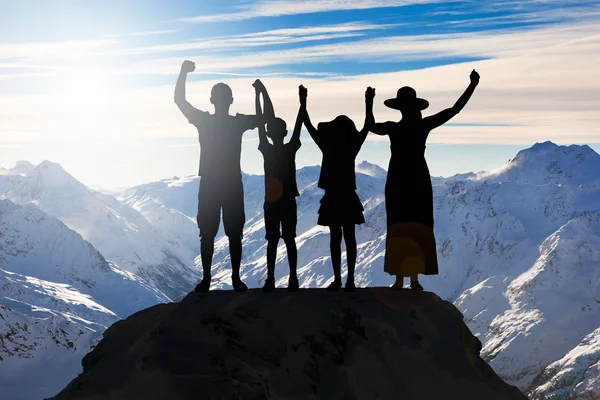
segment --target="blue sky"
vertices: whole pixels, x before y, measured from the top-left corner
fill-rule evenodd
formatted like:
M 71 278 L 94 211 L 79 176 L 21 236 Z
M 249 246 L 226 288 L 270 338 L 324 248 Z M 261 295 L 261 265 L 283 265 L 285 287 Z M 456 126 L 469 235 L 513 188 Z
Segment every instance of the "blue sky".
M 196 107 L 210 111 L 209 94 L 211 85 L 222 80 L 232 85 L 235 101 L 231 112 L 253 113 L 253 79 L 262 78 L 273 97 L 276 112 L 292 125 L 297 109 L 297 86 L 301 83 L 309 87 L 309 110 L 314 121 L 329 120 L 346 113 L 360 126 L 364 118 L 363 98 L 366 85 L 377 88 L 375 111 L 377 121 L 400 119 L 399 115 L 381 104 L 401 86 L 410 85 L 431 102 L 430 113 L 451 106 L 467 85 L 469 72 L 474 68 L 482 74 L 481 84 L 469 105 L 453 122 L 432 134 L 426 157 L 435 176 L 497 168 L 519 149 L 540 141 L 551 140 L 561 144 L 587 143 L 599 150 L 600 124 L 598 113 L 600 84 L 595 70 L 600 58 L 600 1 L 538 1 L 332 0 L 176 1 L 138 0 L 118 1 L 0 0 L 0 139 L 1 166 L 10 167 L 16 160 L 26 159 L 36 163 L 46 158 L 60 163 L 73 175 L 94 187 L 115 188 L 176 175 L 192 175 L 197 169 L 198 147 L 195 129 L 184 121 L 172 101 L 173 85 L 183 59 L 195 60 L 198 70 L 189 77 L 188 96 Z M 371 136 L 358 157 L 385 166 L 389 156 L 389 143 Z M 256 133 L 245 135 L 242 165 L 246 172 L 261 173 L 262 163 L 256 148 Z M 308 137 L 302 136 L 305 144 L 299 154 L 298 165 L 315 165 L 321 158 Z

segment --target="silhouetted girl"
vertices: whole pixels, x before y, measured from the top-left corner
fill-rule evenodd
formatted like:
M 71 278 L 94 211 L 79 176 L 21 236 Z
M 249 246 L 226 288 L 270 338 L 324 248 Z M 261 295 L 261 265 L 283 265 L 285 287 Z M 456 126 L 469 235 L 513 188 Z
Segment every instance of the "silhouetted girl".
M 348 275 L 344 291 L 355 291 L 354 273 L 357 251 L 357 246 L 355 236 L 355 225 L 364 223 L 363 206 L 356 192 L 355 165 L 355 159 L 374 121 L 372 108 L 375 90 L 369 87 L 365 92 L 366 110 L 366 116 L 364 128 L 359 132 L 350 118 L 344 115 L 336 117 L 333 121 L 318 124 L 317 129 L 312 125 L 308 113 L 304 111 L 304 123 L 309 133 L 323 154 L 320 176 L 318 186 L 325 190 L 319 211 L 318 224 L 330 227 L 330 248 L 334 274 L 334 280 L 327 289 L 334 292 L 341 288 L 341 241 L 343 235 L 346 245 L 347 253 Z
M 402 119 L 398 122 L 376 123 L 371 131 L 376 134 L 389 136 L 391 144 L 391 156 L 385 190 L 386 201 L 387 229 L 386 252 L 384 270 L 397 278 L 393 288 L 402 288 L 404 277 L 410 277 L 412 290 L 424 290 L 418 281 L 418 274 L 432 275 L 438 273 L 438 267 L 433 225 L 433 196 L 430 175 L 424 154 L 428 135 L 434 129 L 444 124 L 462 110 L 470 98 L 479 82 L 479 75 L 474 69 L 470 76 L 471 83 L 453 107 L 442 111 L 437 114 L 423 118 L 421 112 L 427 108 L 429 104 L 426 100 L 417 98 L 415 90 L 410 87 L 404 87 L 398 90 L 396 98 L 387 100 L 383 103 L 388 107 L 401 111 Z

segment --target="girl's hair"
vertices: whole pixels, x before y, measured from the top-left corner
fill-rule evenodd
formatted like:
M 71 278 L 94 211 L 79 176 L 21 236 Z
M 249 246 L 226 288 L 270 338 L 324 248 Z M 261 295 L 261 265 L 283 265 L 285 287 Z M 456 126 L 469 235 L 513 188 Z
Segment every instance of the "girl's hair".
M 346 136 L 350 135 L 359 134 L 354 123 L 348 116 L 344 115 L 339 115 L 334 120 L 327 122 L 323 122 L 318 124 L 317 129 L 321 132 L 331 135 L 336 135 L 341 141 Z

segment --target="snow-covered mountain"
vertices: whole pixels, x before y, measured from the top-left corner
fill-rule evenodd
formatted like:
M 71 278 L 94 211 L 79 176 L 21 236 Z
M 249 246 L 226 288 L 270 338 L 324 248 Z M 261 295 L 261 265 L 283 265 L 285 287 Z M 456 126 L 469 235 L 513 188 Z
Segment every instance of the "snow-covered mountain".
M 600 391 L 598 375 L 600 348 L 597 338 L 600 319 L 600 156 L 587 146 L 559 146 L 547 141 L 521 151 L 510 161 L 495 171 L 461 174 L 448 178 L 433 177 L 436 226 L 440 275 L 421 278 L 424 287 L 453 302 L 461 310 L 471 330 L 485 344 L 482 353 L 499 375 L 537 399 L 594 399 Z M 170 296 L 188 289 L 199 279 L 198 232 L 195 222 L 199 177 L 171 178 L 134 187 L 112 197 L 88 189 L 55 164 L 45 162 L 37 166 L 23 163 L 0 174 L 0 195 L 21 204 L 32 204 L 54 216 L 79 233 L 106 257 L 108 268 L 126 279 L 148 283 Z M 394 280 L 383 272 L 384 245 L 386 220 L 384 199 L 385 169 L 363 162 L 357 166 L 358 193 L 364 205 L 366 223 L 357 227 L 358 255 L 356 278 L 358 286 L 387 286 Z M 302 287 L 324 287 L 332 280 L 328 229 L 315 225 L 322 192 L 317 186 L 319 167 L 304 167 L 296 173 L 301 195 L 298 199 L 298 273 Z M 264 178 L 258 175 L 244 175 L 246 218 L 242 267 L 243 280 L 251 287 L 261 287 L 266 274 L 266 245 L 263 220 Z M 213 288 L 230 289 L 230 268 L 228 244 L 221 231 L 216 243 L 213 271 Z M 55 275 L 45 276 L 42 272 L 6 269 L 3 276 L 5 289 L 19 281 L 24 293 L 35 290 L 30 278 L 41 280 L 37 287 L 51 287 Z M 84 290 L 78 279 L 59 283 L 88 296 L 99 306 L 80 306 L 92 315 L 87 320 L 105 326 L 111 319 L 102 322 L 101 306 L 118 315 L 107 302 Z M 277 285 L 286 286 L 288 268 L 284 244 L 278 249 Z M 19 312 L 15 304 L 5 304 L 4 314 Z M 62 315 L 55 315 L 53 324 L 61 323 Z M 60 268 L 65 277 L 69 277 L 68 269 Z
M 110 263 L 89 243 L 54 217 L 49 216 L 33 205 L 19 206 L 8 200 L 0 200 L 0 399 L 42 398 L 58 391 L 81 370 L 80 361 L 106 328 L 118 320 L 167 299 L 163 294 L 152 288 L 130 273 L 119 269 Z
M 7 175 L 0 176 L 0 198 L 9 199 L 18 204 L 34 204 L 47 214 L 56 217 L 92 244 L 109 260 L 121 269 L 137 275 L 169 297 L 174 298 L 188 292 L 195 284 L 200 276 L 193 266 L 193 262 L 196 252 L 174 237 L 153 224 L 138 211 L 113 197 L 90 189 L 66 172 L 60 165 L 48 161 L 44 161 L 35 167 L 22 161 Z
M 461 174 L 448 178 L 434 178 L 434 198 L 440 275 L 421 278 L 423 286 L 454 302 L 464 314 L 471 329 L 484 343 L 483 353 L 502 378 L 530 392 L 536 389 L 534 378 L 551 364 L 566 356 L 600 325 L 600 278 L 598 265 L 600 261 L 600 156 L 587 146 L 559 146 L 547 141 L 521 151 L 509 162 L 495 171 Z M 358 286 L 390 285 L 394 279 L 383 272 L 385 227 L 384 176 L 372 165 L 363 162 L 357 173 L 358 193 L 365 207 L 366 224 L 357 227 L 358 255 L 356 278 Z M 300 196 L 298 200 L 298 272 L 302 287 L 324 287 L 332 280 L 328 230 L 316 225 L 321 190 L 316 187 L 319 171 L 318 167 L 307 167 L 298 171 Z M 245 176 L 247 222 L 245 227 L 242 274 L 249 287 L 261 286 L 266 276 L 266 245 L 262 212 L 263 189 L 261 176 Z M 216 242 L 213 288 L 230 288 L 230 268 L 227 239 L 222 237 Z M 288 268 L 284 244 L 278 249 L 277 285 L 286 286 Z M 179 187 L 144 194 L 159 204 L 178 204 L 171 199 Z M 178 211 L 195 213 L 195 197 L 190 208 Z M 198 185 L 194 182 L 188 193 L 196 194 Z M 597 390 L 598 384 L 591 383 L 586 391 Z M 126 200 L 132 204 L 137 199 L 131 195 Z M 199 256 L 195 262 L 201 267 Z
M 355 168 L 355 172 L 358 173 L 380 179 L 386 179 L 387 175 L 387 171 L 379 166 L 374 164 L 372 164 L 366 161 L 362 161 L 361 163 L 357 164 Z
M 552 398 L 563 399 L 600 399 L 600 388 L 598 383 L 600 375 L 600 327 L 582 340 L 580 344 L 567 353 L 564 357 L 548 366 L 543 371 L 534 381 L 532 386 L 536 388 L 530 392 L 530 398 L 537 400 L 543 400 Z

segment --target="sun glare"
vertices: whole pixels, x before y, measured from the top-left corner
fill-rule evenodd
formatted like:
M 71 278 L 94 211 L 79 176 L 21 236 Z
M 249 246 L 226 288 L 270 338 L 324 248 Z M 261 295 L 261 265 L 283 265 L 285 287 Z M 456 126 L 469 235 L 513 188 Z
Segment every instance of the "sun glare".
M 115 126 L 115 115 L 118 115 L 116 101 L 118 94 L 117 86 L 113 75 L 102 68 L 95 68 L 84 67 L 80 68 L 71 68 L 59 78 L 59 83 L 55 97 L 60 104 L 61 111 L 66 115 L 60 120 L 66 133 L 80 136 L 84 128 L 85 132 L 94 134 L 101 133 L 108 133 L 110 128 Z

